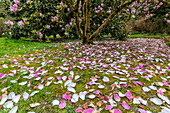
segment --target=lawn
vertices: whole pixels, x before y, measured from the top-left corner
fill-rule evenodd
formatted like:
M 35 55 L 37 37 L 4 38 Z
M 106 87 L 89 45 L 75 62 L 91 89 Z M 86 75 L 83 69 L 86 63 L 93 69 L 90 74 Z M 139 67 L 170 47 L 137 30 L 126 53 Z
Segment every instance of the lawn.
M 167 34 L 155 34 L 157 35 L 149 34 L 133 34 L 129 36 L 131 37 L 129 38 L 135 38 L 139 37 L 146 38 L 159 38 L 167 36 Z
M 108 42 L 97 43 L 94 45 L 84 45 L 80 42 L 72 42 L 55 45 L 55 43 L 50 44 L 26 42 L 13 40 L 7 40 L 3 38 L 0 43 L 1 45 L 0 72 L 0 113 L 15 113 L 16 110 L 19 113 L 35 112 L 36 113 L 72 113 L 76 112 L 91 113 L 122 113 L 152 113 L 168 113 L 170 110 L 169 106 L 170 102 L 169 98 L 170 98 L 169 90 L 170 68 L 169 60 L 170 48 L 160 39 L 150 39 L 146 38 L 136 39 L 130 39 L 126 41 Z

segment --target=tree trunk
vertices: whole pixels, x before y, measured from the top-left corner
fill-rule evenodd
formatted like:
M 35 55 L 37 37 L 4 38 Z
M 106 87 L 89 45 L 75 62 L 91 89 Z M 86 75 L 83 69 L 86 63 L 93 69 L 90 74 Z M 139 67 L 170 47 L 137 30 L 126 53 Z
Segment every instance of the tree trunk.
M 91 0 L 86 0 L 84 3 L 84 7 L 83 5 L 84 9 L 83 14 L 84 12 L 83 16 L 84 14 L 84 27 L 83 36 L 84 34 L 83 39 L 83 44 L 90 44 L 89 38 L 90 28 L 90 10 Z

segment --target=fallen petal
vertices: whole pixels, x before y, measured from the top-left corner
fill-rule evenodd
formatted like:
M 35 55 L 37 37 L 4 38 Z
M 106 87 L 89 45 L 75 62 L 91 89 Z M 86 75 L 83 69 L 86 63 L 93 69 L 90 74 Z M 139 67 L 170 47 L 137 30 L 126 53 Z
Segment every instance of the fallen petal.
M 10 110 L 9 113 L 16 113 L 18 109 L 18 106 L 16 106 Z
M 126 109 L 130 109 L 129 105 L 124 101 L 122 102 L 122 106 Z
M 65 100 L 62 100 L 60 104 L 59 103 L 59 108 L 62 109 L 66 106 L 66 104 Z

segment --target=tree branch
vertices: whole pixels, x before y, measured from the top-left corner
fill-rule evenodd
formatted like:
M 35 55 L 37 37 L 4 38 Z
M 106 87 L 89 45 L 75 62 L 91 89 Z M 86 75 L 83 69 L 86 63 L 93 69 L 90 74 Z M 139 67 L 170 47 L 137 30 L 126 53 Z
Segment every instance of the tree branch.
M 115 11 L 111 13 L 107 19 L 95 32 L 91 35 L 90 40 L 92 40 L 98 36 L 98 35 L 103 29 L 107 24 L 108 26 L 108 24 L 113 17 L 121 11 L 121 10 L 135 1 L 137 0 L 129 0 L 129 1 L 125 3 L 122 5 L 121 5 L 116 9 L 115 10 Z
M 77 31 L 80 36 L 83 37 L 83 34 L 81 32 L 82 30 L 80 28 L 79 15 L 79 13 L 75 11 L 75 8 L 73 6 L 71 1 L 70 0 L 66 0 L 67 5 L 68 5 L 73 12 L 74 14 L 76 26 Z M 78 1 L 79 1 L 80 0 L 78 0 Z

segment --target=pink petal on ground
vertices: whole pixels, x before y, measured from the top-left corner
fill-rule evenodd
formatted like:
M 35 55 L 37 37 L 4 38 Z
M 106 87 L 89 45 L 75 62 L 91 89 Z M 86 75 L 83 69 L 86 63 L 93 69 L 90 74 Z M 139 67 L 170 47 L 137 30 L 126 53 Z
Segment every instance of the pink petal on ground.
M 101 92 L 98 90 L 96 91 L 95 91 L 92 93 L 98 94 Z
M 126 109 L 130 109 L 129 105 L 124 101 L 122 102 L 122 106 Z
M 57 80 L 61 80 L 61 76 L 59 76 L 58 75 Z
M 65 100 L 62 100 L 59 106 L 60 109 L 63 109 L 66 105 L 66 104 Z
M 161 95 L 163 95 L 163 92 L 161 90 L 157 90 L 157 94 L 158 93 Z
M 91 113 L 95 110 L 93 109 L 89 108 L 91 109 L 87 109 L 82 113 Z
M 84 108 L 80 107 L 76 109 L 75 112 L 82 112 L 84 110 L 82 109 Z
M 2 72 L 1 74 L 0 72 L 0 79 L 3 75 Z
M 109 110 L 113 108 L 114 107 L 110 105 L 106 105 L 105 110 Z
M 114 99 L 119 102 L 120 101 L 120 97 L 116 94 L 114 94 Z
M 126 96 L 130 101 L 131 103 L 132 99 L 132 95 L 130 91 L 127 91 L 125 95 L 126 95 Z
M 148 113 L 146 111 L 142 109 L 139 109 L 137 110 L 141 113 Z
M 117 109 L 114 109 L 114 113 L 122 113 L 121 110 Z
M 6 79 L 4 80 L 3 80 L 1 84 L 3 84 L 8 80 Z
M 68 100 L 71 100 L 71 97 L 69 95 L 65 94 L 61 97 Z
M 142 70 L 143 68 L 143 64 L 140 63 L 139 65 Z

